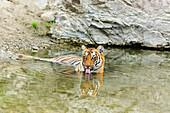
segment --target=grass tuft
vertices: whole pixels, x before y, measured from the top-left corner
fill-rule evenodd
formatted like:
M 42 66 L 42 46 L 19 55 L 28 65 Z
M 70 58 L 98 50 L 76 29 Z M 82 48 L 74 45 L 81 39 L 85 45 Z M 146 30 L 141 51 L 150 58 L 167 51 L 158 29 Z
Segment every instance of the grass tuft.
M 38 23 L 36 22 L 32 22 L 32 27 L 38 29 Z

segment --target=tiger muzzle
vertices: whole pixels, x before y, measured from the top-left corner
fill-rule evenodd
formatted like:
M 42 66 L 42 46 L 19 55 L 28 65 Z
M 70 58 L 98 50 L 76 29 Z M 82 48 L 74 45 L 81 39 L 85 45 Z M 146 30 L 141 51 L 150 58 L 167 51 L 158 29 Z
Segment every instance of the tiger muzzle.
M 85 66 L 85 74 L 90 74 L 91 72 L 90 66 Z

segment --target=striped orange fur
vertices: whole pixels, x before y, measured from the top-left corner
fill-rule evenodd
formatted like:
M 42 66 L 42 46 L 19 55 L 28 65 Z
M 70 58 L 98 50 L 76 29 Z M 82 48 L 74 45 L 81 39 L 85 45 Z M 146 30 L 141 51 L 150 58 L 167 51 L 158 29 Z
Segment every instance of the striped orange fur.
M 103 73 L 104 71 L 105 62 L 105 58 L 103 54 L 103 50 L 104 50 L 103 46 L 98 46 L 97 49 L 93 48 L 86 48 L 86 46 L 84 45 L 82 45 L 82 51 L 83 49 L 82 56 L 83 57 L 72 55 L 68 55 L 60 56 L 56 58 L 45 58 L 35 57 L 27 55 L 23 55 L 23 54 L 18 55 L 19 58 L 26 58 L 39 60 L 43 61 L 56 62 L 54 63 L 65 64 L 70 66 L 74 66 L 75 67 L 75 71 L 78 72 L 85 72 L 85 74 L 98 73 Z

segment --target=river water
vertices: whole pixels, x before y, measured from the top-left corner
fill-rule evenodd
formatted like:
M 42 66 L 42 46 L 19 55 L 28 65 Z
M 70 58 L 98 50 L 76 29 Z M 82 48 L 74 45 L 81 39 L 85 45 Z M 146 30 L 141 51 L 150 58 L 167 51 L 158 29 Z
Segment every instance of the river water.
M 30 60 L 16 60 L 6 61 L 1 59 L 0 70 L 0 113 L 7 113 L 11 112 L 18 113 L 25 113 L 29 112 L 34 113 L 51 113 L 76 112 L 84 113 L 88 112 L 115 113 L 169 113 L 170 111 L 170 52 L 166 51 L 137 50 L 131 49 L 122 49 L 115 48 L 111 49 L 105 49 L 104 54 L 106 59 L 106 63 L 104 76 L 100 75 L 92 75 L 90 79 L 85 78 L 83 74 L 78 74 L 74 72 L 66 73 L 64 72 L 75 68 L 71 67 L 42 61 Z M 78 46 L 70 50 L 73 47 L 68 47 L 61 49 L 56 47 L 52 47 L 47 50 L 41 50 L 34 56 L 45 57 L 54 57 L 67 54 L 81 55 L 81 50 Z M 29 51 L 22 53 L 34 55 Z

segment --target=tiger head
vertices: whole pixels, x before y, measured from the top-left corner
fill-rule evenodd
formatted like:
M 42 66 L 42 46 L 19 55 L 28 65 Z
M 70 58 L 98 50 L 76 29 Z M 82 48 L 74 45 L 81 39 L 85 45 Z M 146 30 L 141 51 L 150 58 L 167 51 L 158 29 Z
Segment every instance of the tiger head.
M 86 46 L 84 45 L 82 45 L 82 51 L 83 49 L 82 56 L 83 58 L 82 63 L 83 69 L 84 67 L 85 74 L 96 73 L 102 73 L 104 70 L 105 63 L 105 59 L 103 53 L 104 49 L 102 45 L 101 47 L 101 45 L 96 48 L 98 49 L 92 48 L 86 48 Z

